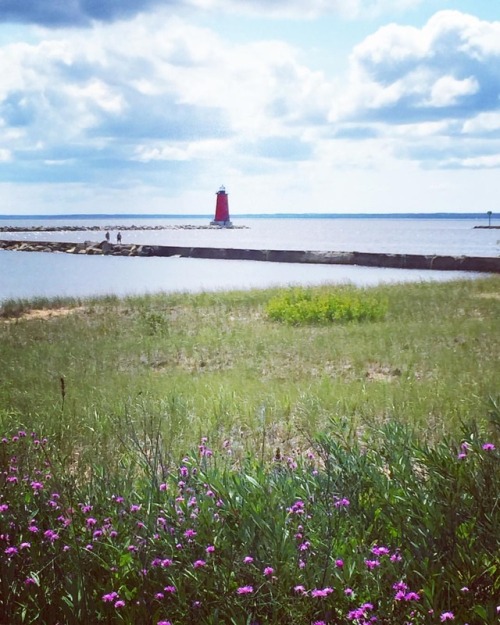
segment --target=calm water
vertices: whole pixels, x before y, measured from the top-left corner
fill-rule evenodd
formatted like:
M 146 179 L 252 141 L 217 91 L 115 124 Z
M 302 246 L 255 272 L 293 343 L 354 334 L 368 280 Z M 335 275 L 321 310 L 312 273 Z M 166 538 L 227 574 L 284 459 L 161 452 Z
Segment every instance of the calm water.
M 44 253 L 0 252 L 0 300 L 41 296 L 86 296 L 106 294 L 120 295 L 159 292 L 262 288 L 279 285 L 300 284 L 350 283 L 364 286 L 382 283 L 428 280 L 448 280 L 460 277 L 475 278 L 478 274 L 455 272 L 385 269 L 349 266 L 332 266 L 209 260 L 203 259 L 102 257 Z M 468 219 L 276 219 L 233 219 L 235 224 L 247 228 L 230 230 L 174 229 L 155 231 L 126 231 L 122 233 L 124 243 L 264 249 L 296 249 L 479 256 L 498 256 L 500 252 L 500 230 L 473 229 L 473 225 L 484 223 Z M 120 219 L 69 221 L 41 220 L 25 222 L 0 220 L 0 225 L 30 226 L 41 225 L 98 225 L 103 227 L 115 225 L 204 225 L 209 222 L 201 219 Z M 79 241 L 103 239 L 103 232 L 0 233 L 0 238 L 8 239 Z M 117 232 L 112 232 L 113 241 Z

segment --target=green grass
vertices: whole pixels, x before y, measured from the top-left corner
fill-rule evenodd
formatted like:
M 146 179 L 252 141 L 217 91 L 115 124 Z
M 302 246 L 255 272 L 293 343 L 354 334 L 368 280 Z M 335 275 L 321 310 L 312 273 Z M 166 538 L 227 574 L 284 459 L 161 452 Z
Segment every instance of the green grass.
M 351 289 L 351 298 L 385 301 L 388 309 L 383 319 L 290 326 L 272 321 L 266 312 L 269 303 L 283 291 L 258 291 L 243 293 L 155 296 L 66 302 L 58 300 L 57 305 L 76 306 L 74 313 L 45 319 L 17 316 L 0 323 L 0 403 L 4 428 L 17 423 L 29 429 L 35 426 L 60 442 L 62 452 L 86 460 L 85 454 L 113 455 L 120 437 L 148 429 L 151 420 L 158 421 L 173 453 L 194 444 L 202 434 L 220 440 L 229 437 L 239 439 L 242 449 L 262 452 L 270 458 L 276 446 L 288 450 L 330 427 L 331 419 L 347 419 L 356 430 L 395 420 L 409 424 L 425 440 L 438 440 L 446 433 L 459 433 L 462 423 L 471 419 L 485 421 L 491 401 L 499 397 L 500 309 L 500 280 L 496 277 L 470 281 L 383 286 L 371 290 Z M 336 288 L 311 289 L 314 296 L 331 297 Z M 9 302 L 3 307 L 4 315 L 17 308 Z M 41 303 L 43 308 L 51 308 L 51 301 Z M 62 400 L 61 377 L 66 390 Z
M 282 323 L 269 316 L 269 302 L 287 302 L 288 291 L 66 300 L 6 302 L 0 312 L 0 529 L 0 621 L 13 625 L 62 623 L 248 625 L 345 624 L 366 625 L 374 615 L 383 625 L 439 625 L 452 617 L 458 624 L 491 625 L 498 618 L 500 479 L 500 278 L 493 277 L 470 281 L 385 286 L 372 289 L 326 288 L 306 290 L 305 301 L 336 302 L 339 294 L 357 310 L 368 302 L 385 302 L 385 315 L 347 320 L 306 314 L 308 324 Z

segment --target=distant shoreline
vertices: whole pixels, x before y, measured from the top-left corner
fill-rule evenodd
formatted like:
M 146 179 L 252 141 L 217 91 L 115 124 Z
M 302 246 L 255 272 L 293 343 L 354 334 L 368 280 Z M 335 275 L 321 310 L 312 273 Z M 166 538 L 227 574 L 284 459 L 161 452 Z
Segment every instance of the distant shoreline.
M 231 215 L 233 221 L 240 219 L 437 219 L 442 220 L 451 219 L 478 220 L 487 221 L 486 213 L 447 213 L 437 212 L 435 213 L 356 213 L 271 213 Z M 94 214 L 57 214 L 35 215 L 0 215 L 0 220 L 65 220 L 120 219 L 203 219 L 209 222 L 213 219 L 213 214 L 148 214 L 96 213 Z

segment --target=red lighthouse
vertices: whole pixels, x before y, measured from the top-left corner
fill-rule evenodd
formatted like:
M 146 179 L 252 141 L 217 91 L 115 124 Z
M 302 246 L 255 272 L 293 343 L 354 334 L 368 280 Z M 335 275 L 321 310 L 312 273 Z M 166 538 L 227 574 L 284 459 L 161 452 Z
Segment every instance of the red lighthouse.
M 228 227 L 232 226 L 229 215 L 228 196 L 224 186 L 221 186 L 219 190 L 216 194 L 217 197 L 216 202 L 216 207 L 214 220 L 210 223 L 213 225 Z

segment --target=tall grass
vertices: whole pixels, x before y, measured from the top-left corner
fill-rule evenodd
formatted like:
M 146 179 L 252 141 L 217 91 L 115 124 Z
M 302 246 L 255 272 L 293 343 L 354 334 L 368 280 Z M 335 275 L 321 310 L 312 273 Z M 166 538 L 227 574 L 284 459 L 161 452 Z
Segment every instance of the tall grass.
M 6 623 L 122 623 L 142 625 L 171 623 L 293 625 L 297 623 L 354 624 L 438 624 L 446 620 L 493 625 L 500 609 L 499 538 L 500 458 L 495 445 L 473 426 L 459 438 L 431 446 L 421 443 L 406 425 L 393 424 L 359 439 L 344 423 L 335 423 L 336 436 L 321 435 L 288 457 L 277 453 L 272 463 L 263 463 L 252 455 L 241 456 L 227 439 L 217 450 L 203 437 L 196 451 L 168 462 L 157 422 L 151 430 L 126 440 L 127 453 L 117 459 L 119 471 L 94 466 L 89 474 L 73 474 L 50 441 L 22 431 L 3 439 L 0 449 L 0 543 L 4 558 L 0 588 L 0 620 Z

